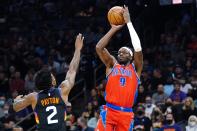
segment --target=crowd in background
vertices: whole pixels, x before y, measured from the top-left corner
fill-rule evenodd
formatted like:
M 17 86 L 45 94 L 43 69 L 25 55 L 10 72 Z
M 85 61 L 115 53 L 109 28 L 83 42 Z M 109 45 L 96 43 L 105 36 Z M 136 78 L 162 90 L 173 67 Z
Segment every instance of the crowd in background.
M 103 95 L 106 82 L 104 79 L 95 84 L 93 80 L 93 72 L 102 64 L 95 52 L 95 46 L 98 41 L 107 31 L 110 28 L 105 15 L 108 9 L 114 5 L 119 5 L 118 0 L 111 1 L 99 0 L 71 0 L 73 1 L 58 0 L 54 1 L 50 0 L 8 0 L 0 5 L 1 10 L 0 15 L 0 109 L 0 130 L 8 131 L 13 129 L 16 123 L 32 112 L 31 106 L 15 114 L 8 114 L 9 107 L 15 97 L 20 94 L 26 94 L 36 90 L 34 79 L 36 72 L 42 68 L 49 68 L 56 77 L 58 84 L 63 80 L 68 69 L 74 50 L 74 42 L 76 34 L 80 32 L 85 36 L 85 44 L 82 53 L 79 70 L 76 81 L 83 77 L 86 81 L 87 95 L 86 107 L 81 107 L 82 112 L 79 112 L 72 103 L 67 103 L 67 126 L 68 130 L 77 130 L 86 129 L 86 131 L 90 131 L 95 128 L 99 115 L 99 107 L 105 103 Z M 163 22 L 162 30 L 153 29 L 151 24 L 147 26 L 141 21 L 136 18 L 134 24 L 141 39 L 144 57 L 144 66 L 141 78 L 141 83 L 138 89 L 138 96 L 134 108 L 135 115 L 134 126 L 134 131 L 158 131 L 166 129 L 170 127 L 175 129 L 175 131 L 197 131 L 197 33 L 196 24 L 189 12 L 179 13 L 179 18 L 170 18 Z M 116 34 L 108 47 L 109 51 L 116 56 L 116 51 L 123 45 L 131 46 L 128 32 L 124 26 L 123 30 Z M 35 125 L 33 114 L 22 123 L 18 125 L 21 129 L 26 130 Z M 103 69 L 101 76 L 105 73 Z

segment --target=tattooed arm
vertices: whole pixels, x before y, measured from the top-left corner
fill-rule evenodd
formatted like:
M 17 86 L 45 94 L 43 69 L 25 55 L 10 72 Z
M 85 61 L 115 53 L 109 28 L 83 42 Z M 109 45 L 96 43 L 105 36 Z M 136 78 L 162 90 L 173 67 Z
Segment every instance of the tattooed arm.
M 24 96 L 22 95 L 17 96 L 14 100 L 13 106 L 13 110 L 17 112 L 22 110 L 33 103 L 36 97 L 35 98 L 35 93 L 31 93 L 29 94 Z

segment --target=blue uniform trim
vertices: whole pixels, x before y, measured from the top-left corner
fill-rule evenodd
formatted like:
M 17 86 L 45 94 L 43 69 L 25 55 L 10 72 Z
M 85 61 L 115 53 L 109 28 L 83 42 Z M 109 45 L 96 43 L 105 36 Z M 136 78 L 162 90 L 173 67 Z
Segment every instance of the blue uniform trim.
M 132 62 L 132 66 L 136 75 L 138 80 L 138 84 L 136 90 L 134 98 L 134 103 L 132 104 L 135 104 L 137 99 L 138 93 L 138 89 L 140 82 L 141 84 L 140 79 L 136 71 L 134 64 Z
M 135 122 L 131 121 L 129 131 L 133 131 L 134 123 Z
M 102 122 L 103 126 L 106 127 L 106 119 L 107 111 L 102 107 L 104 106 L 101 106 L 100 111 L 100 115 Z
M 139 84 L 136 89 L 135 95 L 134 98 L 134 103 L 132 104 L 135 104 L 137 100 L 138 94 L 138 90 Z
M 112 71 L 108 74 L 106 74 L 106 80 L 108 80 L 109 76 L 113 71 L 115 67 L 117 64 L 115 63 L 111 70 Z
M 137 73 L 135 67 L 133 63 L 132 62 L 132 66 L 138 79 L 138 84 L 140 84 L 140 78 Z
M 133 112 L 133 109 L 131 108 L 127 108 L 119 106 L 114 105 L 109 103 L 106 103 L 106 106 L 112 109 L 125 112 Z
M 106 95 L 107 95 L 105 90 L 104 94 L 104 98 L 106 101 Z

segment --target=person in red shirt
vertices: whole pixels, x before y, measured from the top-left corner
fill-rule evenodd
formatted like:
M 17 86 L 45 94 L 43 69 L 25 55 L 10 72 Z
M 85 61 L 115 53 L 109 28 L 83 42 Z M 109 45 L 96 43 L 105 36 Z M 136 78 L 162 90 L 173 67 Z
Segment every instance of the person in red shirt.
M 14 92 L 15 91 L 19 92 L 23 92 L 25 88 L 24 89 L 25 81 L 22 79 L 21 78 L 20 72 L 16 71 L 15 74 L 14 79 L 10 79 L 10 92 Z
M 105 36 L 101 38 L 101 40 L 97 43 L 96 48 L 97 53 L 99 57 L 106 67 L 106 72 L 107 82 L 105 91 L 105 95 L 106 105 L 102 106 L 100 114 L 100 118 L 98 121 L 95 131 L 125 131 L 132 130 L 133 126 L 133 122 L 134 114 L 132 108 L 134 104 L 135 99 L 137 95 L 137 90 L 140 80 L 140 76 L 142 71 L 143 65 L 143 57 L 141 45 L 139 38 L 131 22 L 128 7 L 124 6 L 123 10 L 124 20 L 127 25 L 131 39 L 134 50 L 134 54 L 129 47 L 121 47 L 118 52 L 118 59 L 116 60 L 108 51 L 105 47 L 107 46 L 110 40 L 115 33 L 123 27 L 123 25 L 111 25 L 111 28 Z

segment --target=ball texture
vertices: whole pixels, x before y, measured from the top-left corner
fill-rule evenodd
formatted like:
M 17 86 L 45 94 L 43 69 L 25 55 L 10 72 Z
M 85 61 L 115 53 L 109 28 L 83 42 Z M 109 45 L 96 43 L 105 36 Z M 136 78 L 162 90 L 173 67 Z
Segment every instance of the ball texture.
M 121 25 L 125 23 L 123 15 L 123 7 L 119 6 L 115 6 L 113 7 L 108 11 L 108 15 L 107 15 L 109 23 L 115 25 Z

